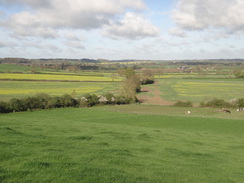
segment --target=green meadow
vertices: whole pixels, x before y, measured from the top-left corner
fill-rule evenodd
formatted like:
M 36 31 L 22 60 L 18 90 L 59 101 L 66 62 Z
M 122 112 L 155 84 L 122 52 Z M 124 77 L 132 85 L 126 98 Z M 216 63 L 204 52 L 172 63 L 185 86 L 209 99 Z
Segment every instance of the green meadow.
M 244 182 L 244 166 L 243 157 L 244 151 L 243 140 L 244 125 L 243 120 L 235 119 L 235 113 L 230 115 L 222 113 L 217 116 L 203 117 L 199 115 L 202 109 L 198 109 L 198 114 L 192 116 L 182 115 L 183 111 L 176 108 L 163 107 L 155 109 L 155 113 L 149 114 L 151 107 L 150 105 L 147 112 L 145 106 L 138 105 L 132 106 L 121 106 L 85 108 L 69 108 L 46 110 L 41 110 L 33 112 L 23 112 L 0 115 L 0 182 L 90 182 L 118 183 L 131 182 L 146 183 L 150 182 L 181 183 L 214 183 L 218 182 L 225 183 L 239 183 Z M 174 114 L 167 115 L 164 111 L 175 110 Z M 205 116 L 210 111 L 202 111 Z

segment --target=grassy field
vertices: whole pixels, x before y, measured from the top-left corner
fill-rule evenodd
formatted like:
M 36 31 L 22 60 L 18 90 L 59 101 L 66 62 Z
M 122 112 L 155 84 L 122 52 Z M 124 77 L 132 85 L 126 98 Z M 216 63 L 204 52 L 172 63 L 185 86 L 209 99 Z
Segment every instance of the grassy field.
M 74 92 L 75 90 L 76 95 L 79 96 L 89 93 L 103 94 L 107 92 L 110 92 L 115 91 L 120 87 L 121 83 L 117 82 L 54 82 L 22 81 L 0 81 L 0 95 L 1 101 L 7 101 L 12 98 L 21 98 L 35 95 L 37 93 L 46 93 L 53 96 L 59 96 L 65 94 L 65 93 L 70 94 Z
M 44 110 L 33 112 L 24 112 L 0 115 L 0 162 L 0 182 L 100 182 L 113 183 L 136 182 L 141 183 L 145 182 L 186 183 L 214 183 L 218 182 L 225 183 L 240 183 L 244 181 L 243 171 L 244 163 L 242 159 L 244 153 L 243 142 L 244 125 L 242 120 L 230 119 L 223 119 L 227 114 L 221 113 L 222 118 L 207 118 L 195 116 L 181 116 L 181 111 L 173 116 L 158 115 L 138 114 L 128 114 L 125 109 L 129 110 L 138 106 L 114 106 L 112 107 L 99 107 L 79 109 L 68 108 L 64 109 Z M 160 107 L 157 111 L 164 110 Z
M 0 64 L 0 72 L 24 72 L 32 70 L 30 69 L 32 68 L 28 66 L 24 66 L 13 64 Z
M 158 85 L 159 88 L 161 92 L 161 97 L 168 100 L 172 101 L 183 100 L 187 100 L 198 103 L 205 100 L 214 98 L 218 98 L 228 100 L 226 101 L 236 98 L 243 98 L 244 85 L 243 80 L 227 79 L 160 79 Z

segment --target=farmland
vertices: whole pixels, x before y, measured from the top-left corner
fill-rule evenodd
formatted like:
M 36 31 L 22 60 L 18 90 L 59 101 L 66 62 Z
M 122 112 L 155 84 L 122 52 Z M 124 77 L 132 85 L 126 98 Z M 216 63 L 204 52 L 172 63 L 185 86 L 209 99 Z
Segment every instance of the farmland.
M 71 94 L 74 92 L 76 96 L 80 96 L 85 94 L 90 93 L 102 94 L 109 91 L 113 91 L 118 89 L 119 85 L 119 83 L 115 82 L 101 82 L 103 83 L 95 82 L 97 83 L 91 82 L 77 82 L 79 83 L 73 82 L 41 82 L 19 81 L 0 81 L 1 88 L 0 92 L 0 96 L 2 100 L 6 101 L 12 98 L 21 98 L 35 95 L 37 93 L 47 93 L 53 96 L 58 96 L 67 93 L 67 94 Z
M 184 100 L 189 100 L 193 102 L 198 102 L 198 103 L 204 100 L 214 98 L 221 98 L 226 100 L 230 100 L 235 98 L 239 98 L 243 97 L 244 85 L 242 80 L 238 80 L 230 79 L 229 80 L 223 79 L 187 79 L 183 80 L 160 80 L 159 84 L 159 88 L 161 92 L 161 96 L 166 99 L 170 99 L 171 101 Z
M 0 75 L 0 80 L 18 80 L 22 81 L 24 80 L 28 80 L 33 81 L 31 80 L 42 81 L 69 81 L 73 82 L 77 81 L 96 81 L 100 82 L 117 81 L 121 81 L 121 79 L 115 79 L 113 80 L 112 78 L 104 76 L 88 75 L 80 75 L 62 74 L 19 74 L 7 73 L 3 73 L 1 74 Z
M 0 114 L 0 182 L 118 182 L 162 182 L 169 183 L 196 182 L 201 183 L 228 182 L 243 182 L 243 161 L 239 161 L 243 153 L 244 112 L 237 112 L 235 108 L 231 108 L 231 114 L 224 113 L 215 108 L 204 108 L 198 107 L 199 102 L 215 98 L 219 98 L 229 101 L 239 98 L 243 98 L 243 79 L 236 79 L 230 67 L 224 67 L 226 75 L 222 73 L 218 75 L 210 73 L 204 76 L 197 73 L 169 73 L 156 76 L 155 83 L 141 86 L 141 92 L 137 96 L 142 103 L 108 106 L 53 109 L 45 110 L 30 110 L 26 112 L 17 112 L 6 114 Z M 119 94 L 125 77 L 121 76 L 114 70 L 106 71 L 78 71 L 72 72 L 65 70 L 56 71 L 49 68 L 42 69 L 37 67 L 33 71 L 33 67 L 19 66 L 0 64 L 0 93 L 1 101 L 8 101 L 12 98 L 22 98 L 32 96 L 38 93 L 46 93 L 52 96 L 60 96 L 66 93 L 78 98 L 86 94 L 104 94 L 108 92 Z M 171 106 L 178 100 L 193 102 L 195 107 L 177 107 Z M 188 110 L 192 111 L 190 115 L 185 115 Z M 136 70 L 137 73 L 142 74 L 142 70 Z M 156 65 L 156 70 L 160 66 Z
M 13 98 L 21 98 L 35 95 L 37 93 L 46 93 L 53 96 L 58 96 L 62 95 L 66 93 L 69 94 L 73 93 L 77 96 L 80 96 L 89 93 L 103 94 L 104 93 L 117 91 L 120 86 L 120 82 L 122 81 L 122 77 L 111 77 L 112 73 L 87 72 L 75 73 L 67 72 L 41 71 L 35 74 L 28 73 L 31 68 L 27 67 L 13 65 L 1 64 L 5 66 L 1 69 L 6 73 L 0 73 L 0 96 L 2 101 L 7 101 Z M 9 73 L 6 71 L 11 70 L 19 72 L 24 72 L 22 73 Z

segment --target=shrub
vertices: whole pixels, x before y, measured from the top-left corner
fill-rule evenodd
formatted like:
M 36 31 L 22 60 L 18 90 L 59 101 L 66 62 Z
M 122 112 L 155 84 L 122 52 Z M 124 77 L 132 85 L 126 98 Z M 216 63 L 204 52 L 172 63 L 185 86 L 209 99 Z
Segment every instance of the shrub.
M 78 101 L 74 99 L 71 95 L 65 94 L 63 96 L 62 95 L 60 99 L 61 101 L 61 106 L 64 107 L 76 107 L 78 105 Z
M 180 101 L 176 102 L 173 106 L 180 107 L 193 107 L 193 106 L 192 102 L 188 101 Z
M 10 110 L 13 112 L 26 111 L 27 111 L 28 107 L 27 108 L 25 101 L 24 103 L 24 99 L 20 100 L 22 99 L 18 99 L 14 98 L 10 100 L 9 103 Z
M 231 104 L 227 102 L 222 99 L 217 99 L 215 98 L 205 103 L 203 102 L 201 102 L 200 107 L 208 107 L 219 108 L 223 108 L 232 107 L 232 106 Z
M 244 107 L 244 98 L 239 98 L 237 101 L 237 107 L 240 108 Z
M 97 95 L 93 94 L 86 94 L 85 96 L 81 97 L 80 103 L 80 107 L 91 107 L 99 103 L 99 99 Z
M 53 97 L 49 99 L 47 103 L 46 108 L 50 109 L 53 108 L 58 108 L 62 107 L 61 97 Z
M 11 112 L 11 110 L 8 104 L 9 103 L 3 102 L 0 101 L 0 113 L 7 113 Z
M 23 101 L 25 104 L 28 110 L 29 109 L 41 109 L 45 108 L 45 107 L 40 99 L 36 97 L 29 97 L 25 99 L 23 99 Z
M 115 96 L 113 94 L 109 93 L 105 94 L 106 99 L 108 100 L 107 103 L 110 104 L 115 104 Z

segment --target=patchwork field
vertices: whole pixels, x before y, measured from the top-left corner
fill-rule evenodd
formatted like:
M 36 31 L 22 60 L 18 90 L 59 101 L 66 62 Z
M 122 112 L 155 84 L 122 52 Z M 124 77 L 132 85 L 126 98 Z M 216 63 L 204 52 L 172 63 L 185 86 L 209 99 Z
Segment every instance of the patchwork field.
M 0 168 L 0 182 L 88 182 L 98 182 L 115 183 L 133 182 L 144 183 L 153 182 L 180 183 L 184 182 L 211 183 L 222 182 L 220 183 L 240 182 L 244 181 L 243 171 L 244 163 L 241 159 L 244 153 L 243 142 L 244 125 L 242 120 L 217 118 L 213 117 L 182 116 L 181 111 L 173 116 L 146 114 L 150 111 L 142 112 L 143 106 L 140 113 L 131 114 L 132 110 L 128 113 L 125 111 L 139 106 L 112 106 L 114 107 L 74 108 L 47 110 L 42 110 L 34 112 L 23 112 L 0 115 L 0 157 L 1 161 Z M 170 110 L 166 107 L 160 107 L 156 112 Z M 229 114 L 220 113 L 224 116 Z
M 243 98 L 244 85 L 243 80 L 227 79 L 158 79 L 154 85 L 147 86 L 143 86 L 142 89 L 144 92 L 139 95 L 140 98 L 150 101 L 151 99 L 156 101 L 148 104 L 167 104 L 167 101 L 176 101 L 181 100 L 186 101 L 190 101 L 198 104 L 202 101 L 215 98 L 227 100 L 228 101 L 232 99 L 239 98 Z
M 67 94 L 72 94 L 72 93 L 77 96 L 80 96 L 89 93 L 104 94 L 102 93 L 117 91 L 120 86 L 120 82 L 55 82 L 25 81 L 0 81 L 0 95 L 1 101 L 6 101 L 12 98 L 19 98 L 31 96 L 35 95 L 37 93 L 46 93 L 50 95 L 53 95 L 60 96 L 66 93 Z
M 204 100 L 215 98 L 230 100 L 236 98 L 243 98 L 244 85 L 242 80 L 233 79 L 218 75 L 211 75 L 203 76 L 192 74 L 174 73 L 158 77 L 153 85 L 142 86 L 142 92 L 137 96 L 144 104 L 108 106 L 85 108 L 66 108 L 4 114 L 0 114 L 0 182 L 82 182 L 86 183 L 95 182 L 113 183 L 136 182 L 141 183 L 145 182 L 184 183 L 194 182 L 201 183 L 239 183 L 244 182 L 244 162 L 240 159 L 244 153 L 243 143 L 244 139 L 244 113 L 231 109 L 231 114 L 220 112 L 216 109 L 206 108 L 197 108 L 171 107 L 178 100 L 188 100 L 196 104 Z M 60 96 L 66 93 L 76 97 L 88 93 L 103 94 L 108 92 L 119 93 L 123 78 L 114 73 L 88 72 L 82 72 L 74 73 L 62 71 L 56 72 L 49 70 L 44 71 L 39 69 L 37 74 L 30 74 L 30 67 L 7 65 L 0 68 L 0 72 L 24 72 L 22 73 L 0 73 L 0 101 L 7 101 L 13 98 L 20 98 L 34 95 L 38 93 L 46 93 L 53 96 Z M 192 111 L 190 115 L 185 115 L 188 110 Z
M 60 96 L 64 94 L 71 94 L 75 96 L 80 96 L 88 93 L 103 94 L 109 92 L 117 92 L 123 78 L 116 76 L 111 73 L 88 72 L 84 72 L 74 73 L 62 71 L 63 72 L 41 71 L 36 74 L 24 73 L 0 73 L 0 97 L 1 101 L 7 101 L 13 98 L 21 98 L 35 95 L 37 93 L 46 93 L 53 96 Z M 6 64 L 1 64 L 1 68 L 0 71 L 14 71 L 23 72 L 30 71 L 31 67 L 22 66 Z

